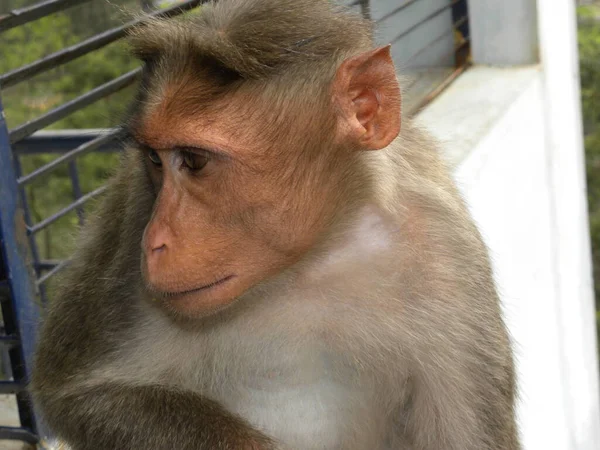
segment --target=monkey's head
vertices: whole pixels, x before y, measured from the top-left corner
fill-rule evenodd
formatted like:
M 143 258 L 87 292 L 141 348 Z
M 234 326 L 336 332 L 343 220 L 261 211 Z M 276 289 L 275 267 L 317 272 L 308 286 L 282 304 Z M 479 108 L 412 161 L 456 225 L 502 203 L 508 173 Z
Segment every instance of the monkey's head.
M 400 132 L 400 92 L 388 47 L 373 49 L 371 23 L 353 14 L 335 15 L 331 2 L 320 0 L 282 0 L 274 12 L 271 1 L 221 0 L 215 4 L 203 6 L 199 14 L 177 20 L 151 21 L 133 31 L 131 38 L 135 54 L 146 63 L 138 103 L 129 125 L 157 195 L 153 212 L 142 241 L 142 270 L 149 289 L 176 313 L 196 317 L 223 308 L 252 287 L 299 261 L 360 197 L 370 175 L 363 169 L 363 151 L 385 148 Z

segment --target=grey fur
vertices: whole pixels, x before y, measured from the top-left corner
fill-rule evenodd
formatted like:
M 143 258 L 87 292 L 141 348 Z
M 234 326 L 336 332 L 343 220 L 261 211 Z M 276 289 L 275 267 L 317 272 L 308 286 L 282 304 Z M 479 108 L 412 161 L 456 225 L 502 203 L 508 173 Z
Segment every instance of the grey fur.
M 210 317 L 187 322 L 167 315 L 144 293 L 139 266 L 141 238 L 154 206 L 155 192 L 139 152 L 128 151 L 96 215 L 92 220 L 51 304 L 42 330 L 31 390 L 52 431 L 75 450 L 155 449 L 231 450 L 235 449 L 412 450 L 520 450 L 514 415 L 515 384 L 512 354 L 485 246 L 439 157 L 435 142 L 406 122 L 399 137 L 386 150 L 357 153 L 347 175 L 352 182 L 340 189 L 339 201 L 353 205 L 332 225 L 325 238 L 298 263 L 249 290 L 234 305 Z M 317 21 L 309 8 L 327 8 L 324 0 L 277 1 L 273 0 L 224 1 L 206 16 L 218 24 L 235 6 L 235 23 L 248 23 L 243 13 L 266 10 L 287 26 L 275 28 L 283 40 L 299 40 L 307 16 Z M 235 70 L 249 78 L 274 76 L 254 59 L 243 59 Z M 288 70 L 295 53 L 283 53 L 284 63 L 269 59 L 268 68 Z M 338 34 L 359 19 L 346 19 L 345 13 L 334 13 Z M 244 45 L 265 43 L 249 36 Z

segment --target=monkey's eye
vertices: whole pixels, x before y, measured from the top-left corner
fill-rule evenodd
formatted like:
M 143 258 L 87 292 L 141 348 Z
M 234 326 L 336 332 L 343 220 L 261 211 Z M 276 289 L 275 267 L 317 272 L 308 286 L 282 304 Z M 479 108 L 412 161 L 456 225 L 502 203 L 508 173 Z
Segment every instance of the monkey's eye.
M 149 151 L 148 149 L 148 157 L 151 162 L 156 166 L 158 167 L 162 166 L 162 162 L 158 154 L 155 150 L 150 149 Z
M 182 166 L 189 170 L 193 172 L 197 172 L 201 170 L 205 167 L 209 160 L 209 156 L 203 153 L 198 153 L 187 151 L 181 151 L 182 161 L 183 159 Z

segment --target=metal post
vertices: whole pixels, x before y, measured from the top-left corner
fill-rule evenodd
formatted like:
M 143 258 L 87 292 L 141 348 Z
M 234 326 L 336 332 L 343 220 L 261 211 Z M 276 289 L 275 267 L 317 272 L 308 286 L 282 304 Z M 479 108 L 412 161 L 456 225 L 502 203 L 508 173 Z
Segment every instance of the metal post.
M 68 163 L 68 170 L 72 185 L 74 200 L 77 201 L 82 197 L 82 193 L 81 186 L 76 162 L 73 160 Z M 84 210 L 83 205 L 76 208 L 77 213 L 79 221 L 79 225 L 83 225 L 84 221 Z
M 361 14 L 367 19 L 371 19 L 370 2 L 370 0 L 360 0 L 359 5 L 360 3 L 361 10 Z
M 23 210 L 20 199 L 14 165 L 14 158 L 10 146 L 8 130 L 0 97 L 0 237 L 2 241 L 2 257 L 5 263 L 11 297 L 2 304 L 3 318 L 7 334 L 16 336 L 20 343 L 10 350 L 11 363 L 16 384 L 23 386 L 27 381 L 31 371 L 35 342 L 35 335 L 40 315 L 40 306 L 35 300 L 33 282 L 35 278 L 31 262 L 29 242 L 27 236 Z M 33 435 L 36 431 L 36 424 L 27 394 L 21 390 L 17 395 L 19 411 L 22 426 Z

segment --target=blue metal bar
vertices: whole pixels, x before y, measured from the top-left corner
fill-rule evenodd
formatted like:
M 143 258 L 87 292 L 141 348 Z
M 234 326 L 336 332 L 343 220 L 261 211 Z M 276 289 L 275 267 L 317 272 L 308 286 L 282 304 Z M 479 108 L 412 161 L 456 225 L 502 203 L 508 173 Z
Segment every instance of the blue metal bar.
M 19 186 L 19 192 L 21 203 L 24 213 L 25 223 L 28 227 L 33 224 L 33 220 L 31 216 L 31 212 L 25 189 L 23 186 Z M 37 277 L 41 274 L 37 268 L 37 264 L 39 261 L 39 251 L 35 237 L 32 235 L 28 235 L 28 238 L 30 245 L 31 254 L 33 258 L 34 270 Z M 13 160 L 15 173 L 17 180 L 22 175 L 22 170 L 19 156 L 15 155 Z M 42 296 L 44 299 L 44 294 L 42 291 Z
M 2 103 L 0 98 L 0 238 L 2 242 L 2 254 L 12 295 L 10 301 L 1 304 L 6 333 L 18 336 L 21 345 L 10 350 L 11 363 L 15 380 L 22 383 L 27 383 L 27 374 L 30 374 L 35 345 L 36 331 L 40 316 L 40 307 L 34 300 L 34 293 L 32 265 L 27 256 L 30 252 L 26 231 L 23 208 L 19 203 L 19 193 L 13 155 L 11 151 L 8 130 L 4 116 Z M 36 424 L 28 397 L 24 392 L 16 396 L 21 424 L 34 436 Z
M 90 0 L 46 0 L 34 5 L 12 10 L 8 14 L 0 15 L 0 32 L 16 27 L 41 18 L 45 16 L 71 7 L 75 5 L 83 3 Z
M 13 335 L 2 335 L 4 336 L 0 336 L 0 345 L 4 346 L 5 347 L 14 347 L 18 345 L 19 345 L 20 341 L 19 341 L 18 337 L 17 337 Z
M 37 267 L 39 271 L 45 271 L 50 270 L 54 268 L 60 264 L 62 262 L 59 260 L 41 260 L 37 263 Z
M 12 394 L 16 394 L 21 392 L 25 390 L 25 385 L 22 383 L 17 382 L 13 381 L 0 381 L 0 394 L 5 394 L 3 395 Z
M 32 226 L 27 229 L 30 235 L 32 235 L 47 227 L 48 226 L 74 209 L 82 205 L 89 200 L 101 194 L 106 188 L 106 186 L 102 186 L 89 193 L 84 195 L 76 201 L 70 204 L 56 213 L 50 216 L 38 223 Z
M 12 369 L 11 364 L 11 360 L 9 354 L 10 347 L 8 348 L 6 347 L 1 350 L 0 357 L 0 367 L 2 375 L 7 379 L 12 379 L 13 377 Z M 20 340 L 19 343 L 20 345 Z
M 0 426 L 0 440 L 16 440 L 25 442 L 34 445 L 38 442 L 38 438 L 35 434 L 28 430 L 23 428 L 18 427 L 14 427 Z
M 141 67 L 99 86 L 80 96 L 60 106 L 37 118 L 10 130 L 9 135 L 11 144 L 17 142 L 39 130 L 91 104 L 132 84 L 138 78 L 141 73 Z
M 71 181 L 72 185 L 74 199 L 75 201 L 79 200 L 82 196 L 82 192 L 77 168 L 76 161 L 72 160 L 68 164 L 68 168 Z M 84 219 L 84 212 L 83 205 L 78 205 L 76 209 L 80 225 L 83 225 Z
M 41 130 L 12 145 L 14 155 L 43 154 L 64 153 L 82 145 L 90 141 L 118 131 L 118 129 L 86 129 L 82 130 Z M 113 152 L 117 150 L 115 145 L 111 145 L 112 141 L 109 140 L 93 150 L 97 152 Z
M 97 149 L 124 136 L 125 132 L 121 129 L 118 129 L 111 133 L 100 136 L 86 142 L 74 149 L 57 158 L 49 163 L 40 167 L 28 174 L 19 178 L 18 181 L 19 185 L 24 185 L 39 177 L 44 175 L 59 167 L 63 164 L 68 162 L 69 164 L 74 163 L 75 158 Z M 81 197 L 81 194 L 75 198 Z M 114 145 L 112 150 L 115 151 Z
M 137 25 L 142 23 L 146 20 L 143 16 L 142 18 L 131 21 L 121 26 L 103 32 L 79 43 L 51 54 L 41 59 L 29 64 L 8 72 L 0 76 L 0 87 L 4 89 L 27 80 L 38 74 L 47 70 L 58 66 L 64 64 L 118 40 L 126 35 L 127 31 Z M 148 15 L 151 17 L 171 17 L 181 14 L 194 8 L 208 0 L 191 0 L 166 9 L 157 11 Z
M 36 282 L 37 285 L 41 287 L 45 282 L 68 265 L 69 261 L 68 260 L 64 260 L 59 263 L 53 268 L 49 271 L 40 277 Z

